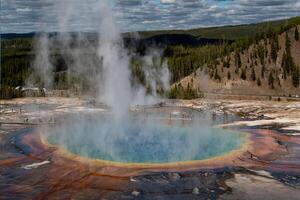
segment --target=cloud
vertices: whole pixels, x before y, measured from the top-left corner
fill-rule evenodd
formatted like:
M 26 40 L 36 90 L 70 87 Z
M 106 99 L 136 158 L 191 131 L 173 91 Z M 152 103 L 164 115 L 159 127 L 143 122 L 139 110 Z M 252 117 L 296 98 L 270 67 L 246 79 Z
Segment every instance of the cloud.
M 186 29 L 200 27 L 228 25 L 229 24 L 253 23 L 261 21 L 286 18 L 300 15 L 300 0 L 198 0 L 114 0 L 112 4 L 116 20 L 119 27 L 122 31 L 151 30 L 160 29 Z M 46 31 L 55 31 L 62 30 L 62 26 L 65 26 L 63 30 L 76 31 L 94 31 L 98 30 L 99 10 L 97 6 L 98 0 L 72 0 L 67 1 L 55 0 L 1 0 L 1 14 L 2 32 L 27 32 L 43 30 Z M 66 12 L 73 12 L 63 25 L 58 23 L 57 17 L 64 17 Z
M 163 4 L 176 3 L 176 0 L 161 0 L 162 5 Z
M 19 12 L 29 12 L 33 10 L 29 8 L 28 8 L 17 8 L 16 11 Z

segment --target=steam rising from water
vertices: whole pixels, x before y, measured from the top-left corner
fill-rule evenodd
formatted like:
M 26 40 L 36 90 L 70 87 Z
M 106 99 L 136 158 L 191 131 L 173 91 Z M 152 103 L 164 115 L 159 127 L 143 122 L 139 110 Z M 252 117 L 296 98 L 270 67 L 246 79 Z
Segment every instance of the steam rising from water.
M 103 98 L 104 102 L 111 106 L 116 117 L 120 118 L 123 117 L 130 105 L 131 99 L 132 98 L 130 82 L 129 59 L 127 53 L 122 47 L 121 38 L 120 33 L 114 22 L 113 16 L 110 8 L 106 1 L 101 1 L 100 6 L 101 20 L 100 27 L 105 29 L 100 36 L 99 44 L 98 55 L 102 62 L 104 78 L 104 87 Z
M 35 61 L 33 65 L 33 70 L 34 68 L 35 73 L 41 80 L 45 88 L 52 88 L 53 84 L 53 77 L 52 70 L 53 72 L 53 67 L 50 61 L 49 42 L 47 33 L 43 33 L 37 38 L 36 39 L 35 52 L 37 53 Z M 32 87 L 34 84 L 33 80 L 34 78 L 32 74 L 27 81 L 27 85 Z
M 208 159 L 209 158 L 222 155 L 240 147 L 244 140 L 244 135 L 240 133 L 211 127 L 205 118 L 201 118 L 194 113 L 194 118 L 192 121 L 184 119 L 169 118 L 168 112 L 162 113 L 160 110 L 159 113 L 141 113 L 129 114 L 124 121 L 121 122 L 121 126 L 115 124 L 107 114 L 95 116 L 89 115 L 78 117 L 72 117 L 67 120 L 64 125 L 46 131 L 46 136 L 51 144 L 62 146 L 66 150 L 74 154 L 96 159 L 127 163 L 163 163 L 187 161 Z
M 146 89 L 140 86 L 132 84 L 131 79 L 130 60 L 132 56 L 128 50 L 124 48 L 123 40 L 120 31 L 115 23 L 114 16 L 109 0 L 91 0 L 89 1 L 83 1 L 80 8 L 71 1 L 57 1 L 56 5 L 61 14 L 58 15 L 57 22 L 60 29 L 59 35 L 50 37 L 45 33 L 37 37 L 36 44 L 37 55 L 34 66 L 35 74 L 39 77 L 45 88 L 50 88 L 54 87 L 53 74 L 54 69 L 53 58 L 58 52 L 62 55 L 61 59 L 67 67 L 67 71 L 55 76 L 60 75 L 68 79 L 66 88 L 71 87 L 77 91 L 84 91 L 88 90 L 101 101 L 105 103 L 111 107 L 115 117 L 120 118 L 125 115 L 132 104 L 139 104 L 154 103 L 158 96 L 156 90 L 159 83 L 166 91 L 169 87 L 169 73 L 167 64 L 164 62 L 158 69 L 153 62 L 154 57 L 161 61 L 160 56 L 160 52 L 156 50 L 141 58 L 144 64 L 143 69 L 146 76 L 146 80 L 151 87 L 153 92 L 150 96 L 146 94 Z M 78 26 L 79 32 L 75 35 L 69 32 L 71 29 L 70 24 L 74 24 L 74 20 L 83 20 L 92 21 L 95 26 L 99 27 L 98 38 L 92 38 L 87 34 L 81 32 Z M 77 16 L 84 9 L 90 11 L 90 19 L 85 19 L 85 16 Z M 59 62 L 56 66 L 63 68 L 63 64 Z M 34 83 L 31 78 L 27 83 L 33 85 Z M 83 81 L 84 84 L 79 84 L 77 80 Z
M 156 49 L 151 49 L 149 54 L 140 58 L 147 85 L 152 89 L 152 94 L 148 95 L 145 88 L 132 82 L 130 66 L 131 57 L 138 56 L 124 48 L 123 41 L 119 30 L 114 21 L 114 17 L 108 0 L 91 0 L 83 2 L 82 7 L 76 8 L 71 1 L 57 1 L 58 9 L 63 13 L 58 18 L 58 23 L 61 28 L 59 36 L 51 37 L 44 33 L 37 38 L 37 56 L 35 62 L 35 74 L 42 79 L 43 85 L 48 88 L 55 87 L 53 73 L 53 56 L 59 53 L 62 57 L 61 62 L 54 65 L 63 69 L 66 64 L 65 72 L 58 74 L 67 79 L 67 88 L 72 87 L 73 90 L 82 91 L 87 90 L 100 100 L 111 107 L 112 114 L 107 118 L 96 116 L 73 116 L 64 120 L 55 133 L 51 132 L 55 143 L 62 145 L 76 153 L 92 157 L 99 154 L 100 158 L 117 161 L 144 162 L 148 159 L 152 162 L 164 162 L 184 160 L 202 159 L 220 154 L 224 151 L 233 149 L 239 145 L 239 141 L 232 136 L 224 137 L 220 134 L 214 132 L 208 124 L 205 118 L 191 124 L 190 129 L 185 129 L 177 125 L 172 126 L 163 124 L 158 118 L 160 113 L 154 115 L 156 120 L 147 118 L 147 114 L 133 118 L 128 108 L 135 104 L 144 104 L 157 102 L 158 96 L 156 89 L 161 86 L 164 90 L 169 90 L 169 73 L 167 63 L 160 59 L 161 51 Z M 84 34 L 79 31 L 76 35 L 69 33 L 69 24 L 71 20 L 77 19 L 81 9 L 90 9 L 93 17 L 87 20 L 93 21 L 95 26 L 99 27 L 98 38 L 90 38 L 88 34 Z M 208 146 L 212 146 L 212 152 L 207 151 Z M 28 83 L 35 84 L 31 78 Z M 48 136 L 48 130 L 44 131 Z

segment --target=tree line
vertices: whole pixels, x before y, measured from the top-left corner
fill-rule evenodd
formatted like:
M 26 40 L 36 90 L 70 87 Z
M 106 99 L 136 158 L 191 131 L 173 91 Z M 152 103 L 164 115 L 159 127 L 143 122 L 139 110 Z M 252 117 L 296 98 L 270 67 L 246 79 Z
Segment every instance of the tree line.
M 268 52 L 264 46 L 258 43 L 263 40 L 269 41 L 271 48 L 270 56 L 272 62 L 276 62 L 278 56 L 279 46 L 278 35 L 294 27 L 294 39 L 299 42 L 299 32 L 296 25 L 300 24 L 299 20 L 294 20 L 277 29 L 270 27 L 265 31 L 252 37 L 247 37 L 238 39 L 233 42 L 228 42 L 224 41 L 217 44 L 209 44 L 202 46 L 174 45 L 169 45 L 164 49 L 162 61 L 167 61 L 169 69 L 171 73 L 171 83 L 175 83 L 179 81 L 186 76 L 195 73 L 199 68 L 209 75 L 212 79 L 219 80 L 226 78 L 231 79 L 233 75 L 228 71 L 225 77 L 221 76 L 217 67 L 221 62 L 224 69 L 229 68 L 232 61 L 235 63 L 235 72 L 244 80 L 250 79 L 257 82 L 258 87 L 262 84 L 262 80 L 267 78 L 269 86 L 274 88 L 274 83 L 277 79 L 277 74 L 271 70 L 267 70 L 265 59 Z M 1 77 L 0 98 L 11 98 L 17 96 L 14 92 L 14 87 L 25 85 L 28 78 L 34 74 L 33 65 L 35 54 L 33 44 L 33 39 L 27 38 L 17 38 L 15 39 L 7 39 L 1 41 Z M 90 86 L 87 80 L 79 76 L 73 76 L 65 72 L 67 70 L 64 66 L 64 62 L 58 52 L 51 54 L 55 70 L 54 85 L 55 89 L 70 89 L 76 83 L 80 85 L 79 89 L 84 90 Z M 282 60 L 282 67 L 284 79 L 291 77 L 292 83 L 294 87 L 299 87 L 299 68 L 293 60 L 291 49 L 291 41 L 286 33 L 286 42 L 285 49 Z M 149 88 L 146 82 L 146 78 L 141 63 L 134 57 L 131 61 L 132 82 L 138 82 L 146 87 L 149 91 L 155 88 Z M 168 94 L 170 98 L 193 98 L 199 95 L 199 91 L 193 91 L 192 87 L 184 88 L 181 85 L 175 84 Z M 242 52 L 254 44 L 256 45 L 256 49 L 249 58 L 251 73 L 248 78 L 246 68 L 242 65 L 241 58 Z M 254 68 L 258 61 L 261 65 L 260 74 Z M 39 84 L 39 77 L 35 77 L 37 84 Z M 162 93 L 167 91 L 158 91 Z M 233 57 L 229 56 L 233 53 Z

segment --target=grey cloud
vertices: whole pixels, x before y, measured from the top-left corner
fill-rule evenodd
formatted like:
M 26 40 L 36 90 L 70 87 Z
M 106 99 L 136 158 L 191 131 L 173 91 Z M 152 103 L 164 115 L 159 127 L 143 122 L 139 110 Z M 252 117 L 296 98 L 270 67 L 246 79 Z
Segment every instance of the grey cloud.
M 251 23 L 266 20 L 286 18 L 300 15 L 300 0 L 286 0 L 284 1 L 274 0 L 179 0 L 116 0 L 113 7 L 117 23 L 122 31 L 151 30 L 156 29 L 181 28 L 185 29 L 205 26 L 216 26 L 232 24 Z M 73 31 L 98 31 L 98 27 L 99 15 L 97 7 L 97 2 L 102 0 L 5 0 L 1 0 L 1 20 L 2 32 L 26 32 L 43 30 L 48 31 L 57 31 L 61 29 L 61 24 L 58 24 L 57 17 L 65 17 L 64 13 L 71 9 L 73 14 L 64 25 L 64 30 Z

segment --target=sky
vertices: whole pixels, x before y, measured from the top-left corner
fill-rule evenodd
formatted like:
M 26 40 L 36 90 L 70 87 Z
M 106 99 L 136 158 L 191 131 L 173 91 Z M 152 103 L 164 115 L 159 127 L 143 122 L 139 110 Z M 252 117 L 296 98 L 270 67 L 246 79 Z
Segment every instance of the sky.
M 300 0 L 111 0 L 110 2 L 116 24 L 122 32 L 148 30 L 175 29 L 186 29 L 202 27 L 242 24 L 249 23 L 254 23 L 262 21 L 282 19 L 300 15 Z M 1 20 L 1 33 L 21 33 L 39 31 L 55 32 L 56 31 L 79 31 L 90 32 L 99 31 L 99 27 L 98 23 L 100 14 L 97 6 L 100 0 L 1 0 L 1 10 L 0 14 Z

